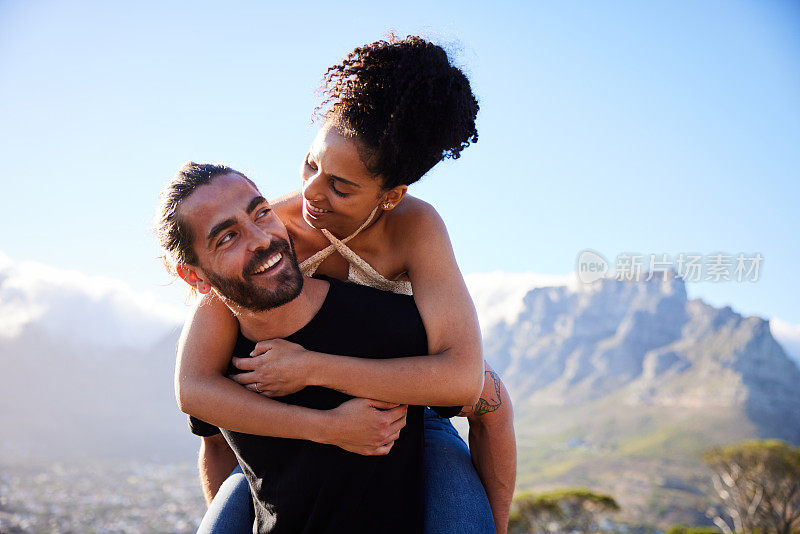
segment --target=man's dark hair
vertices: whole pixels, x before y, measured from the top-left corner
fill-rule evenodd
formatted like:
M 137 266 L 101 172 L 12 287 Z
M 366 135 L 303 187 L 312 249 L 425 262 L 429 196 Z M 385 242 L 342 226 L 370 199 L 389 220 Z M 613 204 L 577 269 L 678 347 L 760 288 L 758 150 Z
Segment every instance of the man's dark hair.
M 348 136 L 356 138 L 363 150 L 361 158 L 370 171 L 383 177 L 383 188 L 389 189 L 401 184 L 410 185 L 418 180 L 437 163 L 445 158 L 457 159 L 463 149 L 478 140 L 475 120 L 479 107 L 466 76 L 460 69 L 452 65 L 444 49 L 417 36 L 410 36 L 400 40 L 391 35 L 387 39 L 359 47 L 347 55 L 342 62 L 329 68 L 324 76 L 321 89 L 323 99 L 315 112 Z
M 181 217 L 179 211 L 180 204 L 200 187 L 211 183 L 216 177 L 231 173 L 237 174 L 247 179 L 243 174 L 229 167 L 220 164 L 198 163 L 189 161 L 183 165 L 161 191 L 159 197 L 159 204 L 154 231 L 161 247 L 166 251 L 163 259 L 166 267 L 172 274 L 176 274 L 176 264 L 181 263 L 197 265 L 198 258 L 192 246 L 193 237 L 189 226 Z

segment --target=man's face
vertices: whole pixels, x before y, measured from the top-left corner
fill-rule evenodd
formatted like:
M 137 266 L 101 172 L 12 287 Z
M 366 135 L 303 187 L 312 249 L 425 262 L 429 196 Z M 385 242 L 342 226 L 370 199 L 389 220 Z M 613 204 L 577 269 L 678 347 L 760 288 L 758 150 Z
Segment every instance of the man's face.
M 252 183 L 237 174 L 230 173 L 215 178 L 211 184 L 200 187 L 180 204 L 179 213 L 184 222 L 190 226 L 193 239 L 192 245 L 199 260 L 195 269 L 199 277 L 204 278 L 227 301 L 253 311 L 264 311 L 287 303 L 297 297 L 302 289 L 303 280 L 287 230 Z

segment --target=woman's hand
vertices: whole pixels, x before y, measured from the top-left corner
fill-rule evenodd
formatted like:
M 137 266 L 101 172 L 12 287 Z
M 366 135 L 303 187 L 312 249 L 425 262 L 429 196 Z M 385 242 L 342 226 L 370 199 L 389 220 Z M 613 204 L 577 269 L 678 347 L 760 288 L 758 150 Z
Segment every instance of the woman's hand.
M 399 438 L 400 432 L 406 423 L 407 410 L 408 406 L 361 398 L 355 398 L 343 403 L 338 407 L 326 412 L 326 416 L 330 418 L 330 423 L 326 427 L 328 434 L 321 442 L 337 446 L 352 453 L 364 455 L 384 455 L 389 453 L 395 441 Z
M 309 377 L 314 354 L 297 344 L 281 339 L 272 339 L 257 343 L 249 358 L 232 358 L 233 365 L 244 372 L 230 376 L 231 379 L 253 391 L 269 397 L 278 397 L 288 395 L 298 391 L 309 385 Z

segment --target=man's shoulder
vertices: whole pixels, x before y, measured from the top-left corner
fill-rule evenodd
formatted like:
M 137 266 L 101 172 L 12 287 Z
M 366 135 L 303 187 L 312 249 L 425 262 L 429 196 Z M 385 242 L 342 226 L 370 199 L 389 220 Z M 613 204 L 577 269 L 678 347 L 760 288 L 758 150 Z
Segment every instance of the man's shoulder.
M 329 295 L 324 306 L 325 311 L 320 318 L 323 322 L 357 325 L 361 328 L 373 329 L 380 332 L 399 330 L 404 331 L 424 329 L 421 317 L 412 296 L 394 293 L 350 282 L 330 279 L 330 286 Z
M 330 283 L 328 295 L 322 307 L 306 327 L 295 333 L 289 341 L 303 345 L 306 349 L 330 353 L 366 357 L 374 357 L 391 354 L 401 356 L 424 354 L 427 349 L 427 339 L 423 320 L 411 296 L 400 295 L 352 283 L 329 279 Z M 315 348 L 310 348 L 305 344 L 314 344 Z

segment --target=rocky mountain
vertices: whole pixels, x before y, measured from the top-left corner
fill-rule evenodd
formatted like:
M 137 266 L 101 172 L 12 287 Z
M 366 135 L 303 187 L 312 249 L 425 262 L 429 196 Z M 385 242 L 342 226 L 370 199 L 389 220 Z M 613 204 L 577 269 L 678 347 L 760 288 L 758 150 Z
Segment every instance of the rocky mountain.
M 533 489 L 569 485 L 585 485 L 609 491 L 621 501 L 625 517 L 633 521 L 702 522 L 708 478 L 699 456 L 711 446 L 749 438 L 779 438 L 800 444 L 800 369 L 773 337 L 768 321 L 758 317 L 744 317 L 727 307 L 719 309 L 687 296 L 683 281 L 668 273 L 665 280 L 660 276 L 637 282 L 602 279 L 585 286 L 570 279 L 558 285 L 531 288 L 515 306 L 503 303 L 515 312 L 502 320 L 496 318 L 484 332 L 485 356 L 504 378 L 514 400 L 520 449 L 519 486 Z M 480 299 L 476 299 L 480 315 L 488 315 Z
M 698 299 L 688 300 L 683 281 L 670 275 L 667 280 L 653 279 L 647 282 L 624 282 L 606 278 L 579 290 L 565 286 L 535 288 L 523 297 L 523 309 L 513 323 L 499 323 L 486 336 L 486 357 L 501 372 L 518 403 L 534 406 L 565 406 L 585 404 L 613 394 L 620 397 L 625 405 L 699 408 L 708 407 L 744 407 L 765 424 L 778 417 L 783 439 L 800 443 L 800 370 L 771 335 L 768 321 L 758 317 L 743 317 L 729 308 L 715 309 Z

